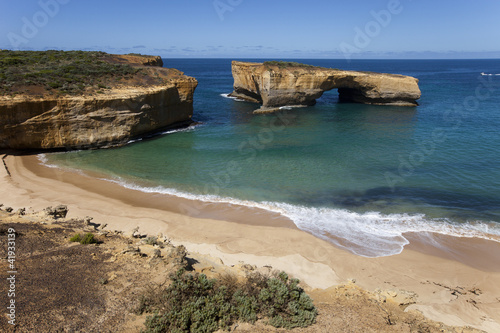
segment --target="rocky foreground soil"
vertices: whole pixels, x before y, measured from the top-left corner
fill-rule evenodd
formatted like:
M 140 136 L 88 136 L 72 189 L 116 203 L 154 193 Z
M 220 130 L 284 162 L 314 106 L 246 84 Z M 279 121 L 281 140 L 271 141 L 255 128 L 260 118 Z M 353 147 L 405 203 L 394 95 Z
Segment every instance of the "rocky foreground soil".
M 182 245 L 173 245 L 166 235 L 147 236 L 136 230 L 128 236 L 118 231 L 107 230 L 106 226 L 93 223 L 91 218 L 65 219 L 64 205 L 39 212 L 0 206 L 0 287 L 2 315 L 0 322 L 0 332 L 140 332 L 144 327 L 146 315 L 136 315 L 141 296 L 161 284 L 168 283 L 168 276 L 180 268 L 203 273 L 210 277 L 231 274 L 243 279 L 251 271 L 272 272 L 272 267 L 256 267 L 244 264 L 226 267 L 220 259 L 187 251 Z M 379 291 L 372 293 L 359 288 L 353 280 L 349 283 L 324 290 L 307 290 L 319 312 L 316 323 L 308 328 L 294 329 L 293 332 L 480 332 L 470 328 L 451 327 L 428 320 L 417 312 L 405 312 L 405 308 L 415 300 L 411 292 L 395 291 Z M 6 316 L 9 265 L 7 247 L 8 235 L 12 233 L 15 229 L 15 265 L 17 271 L 15 289 L 16 313 L 15 326 L 10 325 Z M 285 332 L 285 330 L 269 327 L 262 318 L 255 325 L 235 324 L 230 330 L 236 332 Z M 96 236 L 97 244 L 81 244 L 70 240 L 77 232 L 83 235 L 90 232 Z

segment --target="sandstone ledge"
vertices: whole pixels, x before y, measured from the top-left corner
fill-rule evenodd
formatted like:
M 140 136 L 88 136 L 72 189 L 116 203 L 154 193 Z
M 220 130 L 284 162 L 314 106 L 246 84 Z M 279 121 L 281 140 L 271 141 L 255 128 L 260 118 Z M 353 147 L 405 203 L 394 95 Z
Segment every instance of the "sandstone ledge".
M 295 65 L 281 66 L 273 64 L 232 61 L 232 72 L 234 80 L 234 90 L 231 96 L 248 101 L 262 104 L 264 109 L 276 108 L 281 106 L 300 105 L 314 105 L 317 99 L 326 91 L 338 88 L 340 102 L 350 102 L 379 105 L 416 106 L 421 94 L 418 84 L 418 79 L 408 76 L 381 73 L 350 71 L 317 67 Z

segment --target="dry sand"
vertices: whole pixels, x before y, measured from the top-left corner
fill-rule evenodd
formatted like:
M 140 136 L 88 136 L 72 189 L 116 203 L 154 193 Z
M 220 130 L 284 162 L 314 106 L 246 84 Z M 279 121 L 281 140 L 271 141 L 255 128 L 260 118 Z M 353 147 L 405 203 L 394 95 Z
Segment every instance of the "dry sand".
M 500 243 L 478 239 L 448 237 L 439 235 L 419 234 L 407 235 L 411 242 L 401 254 L 388 257 L 366 258 L 351 254 L 296 228 L 291 221 L 278 215 L 256 209 L 231 205 L 202 203 L 165 195 L 149 194 L 124 188 L 116 184 L 74 172 L 41 166 L 36 156 L 6 156 L 3 160 L 7 168 L 0 167 L 0 203 L 17 208 L 24 207 L 34 210 L 40 210 L 48 206 L 64 204 L 69 208 L 69 217 L 92 216 L 96 223 L 107 224 L 108 230 L 120 230 L 129 232 L 138 226 L 141 233 L 152 235 L 162 234 L 167 236 L 176 244 L 184 244 L 188 250 L 221 258 L 226 265 L 244 263 L 260 266 L 268 265 L 286 271 L 300 279 L 310 287 L 325 289 L 354 279 L 359 287 L 372 291 L 379 289 L 387 291 L 396 298 L 415 293 L 416 303 L 407 308 L 419 310 L 428 318 L 454 326 L 470 326 L 490 332 L 500 332 Z

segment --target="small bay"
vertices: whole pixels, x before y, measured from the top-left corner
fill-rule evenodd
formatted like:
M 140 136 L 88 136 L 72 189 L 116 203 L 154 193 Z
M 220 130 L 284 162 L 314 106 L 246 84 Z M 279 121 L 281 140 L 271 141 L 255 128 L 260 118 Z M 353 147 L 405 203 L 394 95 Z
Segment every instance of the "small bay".
M 293 220 L 298 227 L 363 256 L 381 256 L 399 253 L 407 243 L 404 232 L 434 232 L 464 237 L 478 237 L 500 240 L 500 76 L 486 74 L 500 74 L 500 60 L 333 60 L 303 59 L 294 61 L 326 67 L 410 75 L 418 78 L 422 96 L 419 107 L 380 106 L 339 103 L 336 90 L 328 91 L 311 107 L 286 109 L 274 114 L 252 114 L 259 105 L 238 101 L 225 96 L 232 91 L 231 59 L 164 59 L 165 67 L 176 68 L 197 79 L 199 84 L 194 97 L 194 120 L 201 123 L 191 128 L 167 132 L 150 139 L 139 140 L 121 148 L 46 154 L 42 157 L 47 164 L 100 173 L 105 178 L 134 188 L 213 201 L 233 202 L 260 207 L 279 212 Z

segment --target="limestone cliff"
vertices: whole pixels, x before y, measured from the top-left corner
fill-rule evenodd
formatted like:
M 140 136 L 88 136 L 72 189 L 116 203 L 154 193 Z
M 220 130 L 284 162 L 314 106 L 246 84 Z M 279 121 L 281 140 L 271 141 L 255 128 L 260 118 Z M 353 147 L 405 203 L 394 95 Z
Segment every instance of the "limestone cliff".
M 245 100 L 262 104 L 264 108 L 278 107 L 288 105 L 313 105 L 324 92 L 338 87 L 340 101 L 382 105 L 416 106 L 421 94 L 416 78 L 401 75 L 351 71 L 316 67 L 290 63 L 255 63 L 232 61 L 232 72 L 234 80 L 234 91 L 231 95 Z
M 77 95 L 59 94 L 44 95 L 22 94 L 0 96 L 0 149 L 78 149 L 121 145 L 132 139 L 170 127 L 190 123 L 193 110 L 193 94 L 198 82 L 177 70 L 158 67 L 162 65 L 160 57 L 114 56 L 110 55 L 115 63 L 127 63 L 137 67 L 141 67 L 141 71 L 135 76 L 118 84 L 96 92 L 88 92 Z
M 163 67 L 163 62 L 161 56 L 152 56 L 136 54 L 128 54 L 124 55 L 110 55 L 107 57 L 108 61 L 116 63 L 128 64 L 133 65 L 137 65 L 152 66 Z

